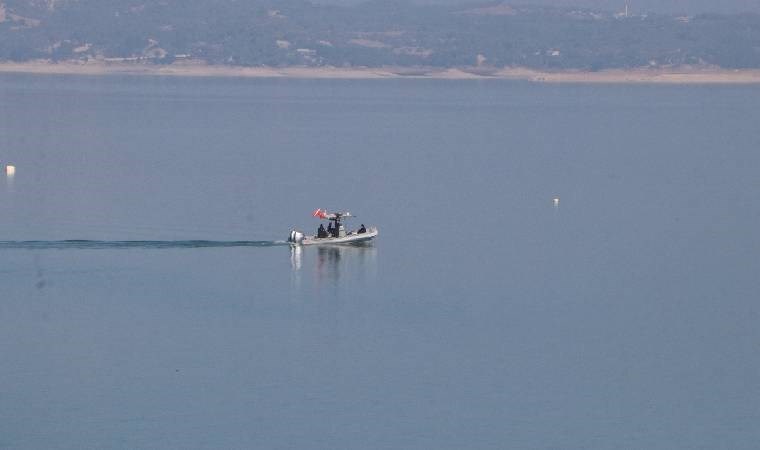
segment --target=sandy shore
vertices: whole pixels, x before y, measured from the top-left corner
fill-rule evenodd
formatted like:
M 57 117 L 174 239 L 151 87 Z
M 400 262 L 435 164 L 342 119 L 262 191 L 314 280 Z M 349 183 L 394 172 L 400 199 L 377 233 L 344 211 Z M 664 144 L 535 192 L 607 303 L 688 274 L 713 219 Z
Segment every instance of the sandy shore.
M 714 68 L 691 68 L 608 70 L 595 72 L 569 71 L 543 72 L 525 68 L 485 68 L 479 67 L 442 69 L 393 67 L 371 68 L 301 67 L 241 67 L 208 65 L 197 62 L 185 62 L 163 65 L 140 63 L 106 62 L 69 62 L 53 63 L 46 60 L 20 63 L 0 62 L 0 73 L 64 74 L 79 75 L 143 75 L 166 76 L 218 77 L 333 79 L 392 79 L 415 78 L 444 79 L 507 79 L 549 83 L 650 83 L 673 84 L 749 84 L 760 83 L 760 70 L 729 70 Z

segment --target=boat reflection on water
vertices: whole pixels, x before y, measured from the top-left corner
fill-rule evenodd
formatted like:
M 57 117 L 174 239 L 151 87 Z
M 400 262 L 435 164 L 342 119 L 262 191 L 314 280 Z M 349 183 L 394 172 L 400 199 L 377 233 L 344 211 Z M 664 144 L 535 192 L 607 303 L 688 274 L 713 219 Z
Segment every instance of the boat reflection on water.
M 360 279 L 374 276 L 376 272 L 376 263 L 377 249 L 372 245 L 329 245 L 312 247 L 292 246 L 290 257 L 294 280 L 300 284 L 300 275 L 304 268 L 312 268 L 317 284 L 326 281 L 340 281 L 342 277 L 349 276 L 353 279 Z
M 321 246 L 316 249 L 315 275 L 318 282 L 329 281 L 340 282 L 342 277 L 348 276 L 352 279 L 360 279 L 374 275 L 376 267 L 376 248 L 370 245 L 368 246 Z
M 290 258 L 291 262 L 291 267 L 295 273 L 301 269 L 302 261 L 302 254 L 303 250 L 301 246 L 290 246 L 291 252 Z

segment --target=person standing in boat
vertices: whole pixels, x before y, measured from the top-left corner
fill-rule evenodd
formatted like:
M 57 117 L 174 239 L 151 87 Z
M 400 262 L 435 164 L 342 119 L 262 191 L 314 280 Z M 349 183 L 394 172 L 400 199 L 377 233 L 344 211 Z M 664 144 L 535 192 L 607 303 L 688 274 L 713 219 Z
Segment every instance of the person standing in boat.
M 331 238 L 334 234 L 334 230 L 332 225 L 332 221 L 331 220 L 328 224 L 327 232 L 328 236 L 331 236 Z
M 320 225 L 318 229 L 317 237 L 319 238 L 323 238 L 327 236 L 327 233 L 322 223 L 320 223 Z

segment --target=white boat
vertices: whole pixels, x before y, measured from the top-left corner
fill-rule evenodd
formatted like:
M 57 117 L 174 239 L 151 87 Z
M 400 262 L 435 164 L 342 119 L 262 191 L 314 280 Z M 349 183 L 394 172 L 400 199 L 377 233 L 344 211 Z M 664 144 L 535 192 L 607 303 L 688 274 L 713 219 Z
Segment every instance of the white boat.
M 291 231 L 288 238 L 288 242 L 292 245 L 365 245 L 370 243 L 379 233 L 377 227 L 366 227 L 362 224 L 360 228 L 349 232 L 342 223 L 343 219 L 353 217 L 350 212 L 328 213 L 326 210 L 318 209 L 312 215 L 321 219 L 327 219 L 329 224 L 326 230 L 321 223 L 319 229 L 316 235 L 308 235 L 296 230 Z

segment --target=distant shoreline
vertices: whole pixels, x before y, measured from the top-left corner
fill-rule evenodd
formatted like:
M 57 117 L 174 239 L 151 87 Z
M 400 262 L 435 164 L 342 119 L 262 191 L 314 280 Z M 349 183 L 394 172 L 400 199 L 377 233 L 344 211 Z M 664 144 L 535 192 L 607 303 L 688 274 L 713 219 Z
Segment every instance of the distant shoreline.
M 34 61 L 21 63 L 9 62 L 0 62 L 0 73 L 13 73 L 67 75 L 132 75 L 210 77 L 333 79 L 492 79 L 517 80 L 546 83 L 636 84 L 760 84 L 760 69 L 750 69 L 732 70 L 716 68 L 695 68 L 691 67 L 669 68 L 613 69 L 593 72 L 575 70 L 553 71 L 539 71 L 520 67 L 497 68 L 471 67 L 440 69 L 442 68 L 410 67 L 350 68 L 330 67 L 247 67 L 208 65 L 201 62 L 180 62 L 168 65 L 159 65 L 136 62 L 65 62 Z

